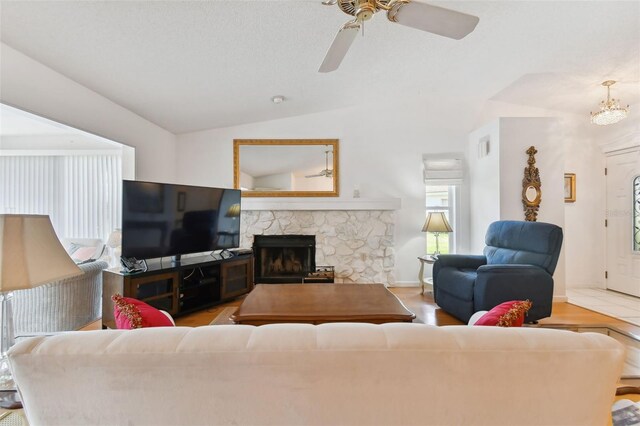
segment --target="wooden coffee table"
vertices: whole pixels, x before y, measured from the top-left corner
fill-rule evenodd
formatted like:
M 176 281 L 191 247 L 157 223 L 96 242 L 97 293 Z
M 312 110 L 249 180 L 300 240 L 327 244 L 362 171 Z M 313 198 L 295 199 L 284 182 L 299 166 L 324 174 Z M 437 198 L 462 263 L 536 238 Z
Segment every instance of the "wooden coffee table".
M 411 322 L 416 317 L 382 284 L 259 284 L 247 296 L 231 319 L 238 324 L 260 325 L 274 323 L 305 323 L 318 324 L 332 322 L 364 322 L 377 324 L 391 322 Z

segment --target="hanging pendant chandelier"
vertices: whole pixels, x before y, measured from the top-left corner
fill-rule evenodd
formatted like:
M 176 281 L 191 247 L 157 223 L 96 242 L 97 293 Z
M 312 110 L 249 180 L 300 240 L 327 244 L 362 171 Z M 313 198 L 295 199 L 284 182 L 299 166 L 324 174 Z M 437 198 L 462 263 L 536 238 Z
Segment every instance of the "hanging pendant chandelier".
M 606 80 L 601 85 L 607 87 L 607 100 L 600 103 L 600 111 L 595 113 L 591 112 L 591 123 L 598 125 L 607 125 L 616 123 L 627 117 L 629 105 L 625 107 L 621 107 L 619 101 L 610 97 L 610 87 L 617 82 L 612 80 Z

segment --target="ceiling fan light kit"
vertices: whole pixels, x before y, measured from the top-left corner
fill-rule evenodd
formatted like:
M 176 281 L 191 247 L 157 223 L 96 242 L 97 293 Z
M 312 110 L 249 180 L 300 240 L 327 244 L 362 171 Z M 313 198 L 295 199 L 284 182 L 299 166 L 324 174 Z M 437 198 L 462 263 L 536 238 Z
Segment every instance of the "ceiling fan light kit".
M 326 0 L 321 3 L 328 6 L 337 4 L 343 12 L 356 18 L 346 23 L 339 31 L 328 51 L 319 69 L 321 73 L 331 72 L 338 68 L 364 22 L 370 19 L 380 10 L 387 11 L 387 17 L 389 21 L 413 28 L 458 40 L 464 37 L 473 31 L 479 21 L 477 17 L 460 12 L 411 0 Z
M 354 15 L 359 22 L 367 21 L 372 18 L 377 11 L 377 7 L 374 0 L 355 0 L 355 10 Z
M 606 80 L 601 85 L 607 87 L 607 101 L 601 101 L 600 107 L 600 111 L 595 113 L 591 112 L 591 123 L 598 125 L 605 125 L 614 124 L 622 120 L 628 116 L 628 111 L 629 105 L 621 108 L 619 100 L 610 97 L 610 87 L 617 82 L 613 80 Z

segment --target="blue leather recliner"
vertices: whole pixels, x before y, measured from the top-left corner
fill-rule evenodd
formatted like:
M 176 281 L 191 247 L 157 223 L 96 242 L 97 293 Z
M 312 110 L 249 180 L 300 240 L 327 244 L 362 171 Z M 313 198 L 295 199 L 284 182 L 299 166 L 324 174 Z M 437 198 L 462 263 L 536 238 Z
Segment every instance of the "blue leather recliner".
M 538 222 L 510 221 L 496 221 L 489 226 L 485 239 L 484 255 L 439 255 L 433 267 L 433 285 L 435 302 L 445 311 L 466 323 L 475 312 L 482 310 L 489 310 L 505 301 L 529 299 L 533 304 L 524 322 L 533 322 L 551 315 L 553 292 L 553 273 L 557 264 L 563 238 L 562 229 L 556 225 Z

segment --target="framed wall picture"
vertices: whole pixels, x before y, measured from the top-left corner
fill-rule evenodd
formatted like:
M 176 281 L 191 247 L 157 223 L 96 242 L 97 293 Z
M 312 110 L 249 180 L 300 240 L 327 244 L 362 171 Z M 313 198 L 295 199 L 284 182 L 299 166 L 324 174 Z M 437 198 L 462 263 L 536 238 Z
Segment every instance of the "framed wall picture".
M 571 203 L 576 201 L 576 175 L 573 173 L 564 173 L 564 199 L 565 203 Z

